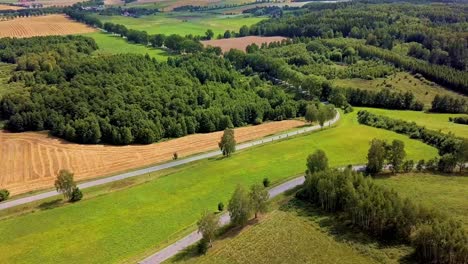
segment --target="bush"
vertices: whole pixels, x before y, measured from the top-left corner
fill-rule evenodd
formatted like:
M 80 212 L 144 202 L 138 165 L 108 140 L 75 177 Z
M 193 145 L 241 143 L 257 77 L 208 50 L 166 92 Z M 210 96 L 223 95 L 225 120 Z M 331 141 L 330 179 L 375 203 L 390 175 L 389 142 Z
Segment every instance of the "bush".
M 219 202 L 218 205 L 218 211 L 222 212 L 224 209 L 224 203 L 223 202 Z
M 263 181 L 263 185 L 265 188 L 270 186 L 270 180 L 268 178 L 264 178 Z
M 77 187 L 73 189 L 70 199 L 70 202 L 75 202 L 80 201 L 83 197 L 82 191 Z
M 0 189 L 0 202 L 4 201 L 8 199 L 10 194 L 8 190 L 4 189 Z
M 425 163 L 424 159 L 420 159 L 422 160 L 419 160 L 416 166 L 417 171 L 420 172 L 424 169 Z
M 414 161 L 412 160 L 408 160 L 404 162 L 402 168 L 403 166 L 403 171 L 406 173 L 408 173 L 412 171 L 414 167 Z
M 208 251 L 209 243 L 206 239 L 202 239 L 198 242 L 197 246 L 197 250 L 198 254 L 202 254 L 204 255 Z

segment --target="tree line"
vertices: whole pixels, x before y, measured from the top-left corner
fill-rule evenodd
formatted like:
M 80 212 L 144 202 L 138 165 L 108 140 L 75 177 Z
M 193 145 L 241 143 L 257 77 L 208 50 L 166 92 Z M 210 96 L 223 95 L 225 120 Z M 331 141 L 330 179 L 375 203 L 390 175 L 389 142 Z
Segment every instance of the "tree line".
M 468 113 L 468 104 L 465 98 L 459 97 L 458 98 L 449 96 L 447 95 L 444 96 L 436 95 L 433 100 L 431 106 L 432 106 L 430 110 L 431 112 L 444 113 Z
M 373 179 L 354 171 L 349 167 L 343 171 L 328 169 L 322 155 L 317 155 L 318 151 L 308 158 L 308 168 L 305 182 L 296 196 L 300 199 L 313 204 L 328 212 L 340 214 L 342 218 L 350 221 L 352 225 L 379 239 L 411 243 L 415 250 L 415 254 L 418 260 L 424 263 L 466 263 L 468 256 L 468 237 L 460 222 L 442 215 L 434 210 L 415 203 L 408 199 L 403 199 L 393 190 L 375 183 Z M 317 167 L 310 168 L 310 159 L 317 159 L 317 164 L 324 164 L 318 170 Z

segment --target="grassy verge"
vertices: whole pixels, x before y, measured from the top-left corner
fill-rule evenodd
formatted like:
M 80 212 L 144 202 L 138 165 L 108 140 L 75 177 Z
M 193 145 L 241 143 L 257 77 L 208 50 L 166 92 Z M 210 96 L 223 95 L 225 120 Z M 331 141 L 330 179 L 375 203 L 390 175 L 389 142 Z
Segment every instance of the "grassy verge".
M 237 184 L 250 185 L 267 177 L 274 183 L 304 171 L 306 156 L 318 148 L 325 149 L 332 166 L 343 166 L 349 164 L 365 163 L 369 140 L 375 137 L 389 139 L 402 139 L 405 143 L 409 158 L 416 159 L 424 158 L 428 159 L 437 155 L 436 149 L 398 134 L 358 124 L 355 113 L 345 115 L 336 128 L 317 132 L 257 147 L 238 153 L 227 159 L 215 158 L 204 160 L 185 166 L 181 169 L 170 174 L 161 174 L 156 179 L 116 192 L 106 193 L 91 199 L 58 208 L 40 211 L 0 221 L 0 232 L 3 238 L 0 242 L 0 261 L 7 263 L 111 263 L 129 261 L 146 254 L 177 238 L 194 224 L 204 209 L 216 209 L 217 202 L 222 201 L 226 204 L 231 193 Z

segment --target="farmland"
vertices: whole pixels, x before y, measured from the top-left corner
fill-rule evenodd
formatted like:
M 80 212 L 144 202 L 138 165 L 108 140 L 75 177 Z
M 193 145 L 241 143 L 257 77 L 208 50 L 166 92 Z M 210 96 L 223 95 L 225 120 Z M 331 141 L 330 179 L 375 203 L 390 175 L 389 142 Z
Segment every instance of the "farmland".
M 154 251 L 156 247 L 178 238 L 180 234 L 191 228 L 204 208 L 213 208 L 220 201 L 226 202 L 235 185 L 240 184 L 249 185 L 266 177 L 275 182 L 304 172 L 304 161 L 306 156 L 318 148 L 324 149 L 329 157 L 331 166 L 344 166 L 348 164 L 360 164 L 365 162 L 369 141 L 374 137 L 388 139 L 400 139 L 405 142 L 408 158 L 414 159 L 423 158 L 428 159 L 437 155 L 436 149 L 398 134 L 357 124 L 356 114 L 352 113 L 344 116 L 342 121 L 334 128 L 258 147 L 238 153 L 228 159 L 210 159 L 191 164 L 178 171 L 141 185 L 51 210 L 47 210 L 12 218 L 0 222 L 0 231 L 5 239 L 0 244 L 0 258 L 9 262 L 26 263 L 33 261 L 63 263 L 110 263 L 118 261 L 130 261 Z M 87 244 L 79 243 L 83 237 L 87 238 Z M 71 261 L 68 257 L 71 253 L 75 256 Z M 74 223 L 70 225 L 62 225 L 61 222 Z M 102 250 L 96 252 L 97 245 Z M 342 155 L 350 152 L 354 155 Z
M 247 37 L 244 37 L 229 39 L 210 40 L 202 41 L 203 45 L 206 46 L 220 47 L 224 53 L 232 49 L 236 49 L 244 51 L 248 45 L 255 44 L 259 46 L 264 43 L 268 44 L 272 42 L 280 42 L 287 38 L 279 37 L 262 37 L 251 36 Z
M 127 53 L 140 54 L 144 55 L 147 54 L 150 56 L 155 58 L 160 61 L 166 61 L 169 55 L 167 51 L 161 49 L 157 49 L 146 46 L 128 43 L 127 41 L 122 38 L 115 35 L 108 34 L 101 32 L 92 33 L 84 34 L 82 35 L 87 36 L 93 38 L 96 42 L 99 48 L 95 53 L 97 55 L 122 54 Z
M 398 119 L 402 119 L 406 121 L 412 122 L 416 122 L 419 126 L 424 126 L 429 129 L 438 131 L 439 130 L 446 133 L 453 132 L 456 136 L 468 138 L 468 128 L 466 125 L 458 124 L 449 121 L 449 117 L 462 117 L 467 115 L 461 114 L 447 114 L 429 113 L 414 111 L 407 111 L 399 110 L 389 111 L 381 109 L 373 108 L 358 108 L 358 110 L 362 109 L 381 115 L 387 116 L 391 118 Z
M 0 11 L 7 10 L 18 10 L 23 8 L 21 7 L 9 5 L 0 4 Z
M 197 134 L 149 145 L 139 146 L 128 146 L 80 145 L 49 137 L 44 133 L 12 133 L 0 132 L 1 143 L 0 148 L 0 166 L 3 168 L 0 173 L 0 186 L 7 188 L 14 194 L 52 187 L 57 173 L 60 169 L 68 169 L 74 172 L 77 180 L 84 180 L 115 173 L 131 169 L 171 160 L 175 151 L 182 157 L 218 148 L 217 143 L 223 132 L 217 132 L 205 134 Z M 248 141 L 303 125 L 301 121 L 290 120 L 292 121 L 271 122 L 256 126 L 244 127 L 236 129 L 236 138 L 238 142 Z
M 466 198 L 466 191 L 468 187 L 468 175 L 461 176 L 439 175 L 427 173 L 420 174 L 414 173 L 416 174 L 407 174 L 389 177 L 377 178 L 377 183 L 388 186 L 398 191 L 403 196 L 428 206 L 433 207 L 442 212 L 461 220 L 464 224 L 465 229 L 468 230 L 468 201 Z
M 96 31 L 96 30 L 83 24 L 72 21 L 63 15 L 48 15 L 44 16 L 21 18 L 17 18 L 5 21 L 0 21 L 0 37 L 12 37 L 23 38 L 36 36 L 62 35 L 87 33 Z
M 179 12 L 175 13 L 163 13 L 150 16 L 146 16 L 138 18 L 125 17 L 121 16 L 98 16 L 102 21 L 125 25 L 127 28 L 146 31 L 149 34 L 164 34 L 168 35 L 173 34 L 178 34 L 184 36 L 189 34 L 196 35 L 205 35 L 206 29 L 212 29 L 216 37 L 218 34 L 222 34 L 227 30 L 231 30 L 238 31 L 241 26 L 246 25 L 248 26 L 265 19 L 264 17 L 234 16 L 229 16 L 195 13 L 188 13 Z

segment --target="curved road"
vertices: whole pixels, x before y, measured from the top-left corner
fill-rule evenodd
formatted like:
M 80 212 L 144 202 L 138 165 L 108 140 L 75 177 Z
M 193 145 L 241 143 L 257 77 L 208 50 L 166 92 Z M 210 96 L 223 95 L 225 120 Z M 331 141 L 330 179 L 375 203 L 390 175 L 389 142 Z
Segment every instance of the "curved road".
M 178 166 L 195 161 L 217 156 L 223 154 L 219 150 L 208 152 L 207 153 L 199 154 L 186 158 L 169 162 L 162 164 L 138 170 L 120 174 L 113 176 L 96 180 L 89 181 L 78 185 L 79 189 L 84 189 L 109 183 L 157 171 Z M 290 132 L 284 133 L 237 145 L 235 149 L 239 150 L 246 149 L 251 147 L 286 138 L 292 136 L 318 130 L 322 127 L 315 125 Z M 36 201 L 55 196 L 60 195 L 56 190 L 42 193 L 0 203 L 0 210 L 2 210 L 13 207 Z M 330 126 L 335 123 L 340 119 L 340 114 L 338 111 L 334 119 L 327 121 L 323 126 Z

